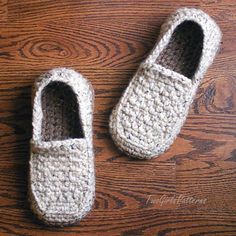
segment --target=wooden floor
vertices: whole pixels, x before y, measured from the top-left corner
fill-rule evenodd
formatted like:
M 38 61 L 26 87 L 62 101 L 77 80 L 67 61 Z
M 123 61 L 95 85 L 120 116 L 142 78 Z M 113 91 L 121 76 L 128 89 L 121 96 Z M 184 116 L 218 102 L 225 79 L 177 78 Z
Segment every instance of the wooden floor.
M 236 80 L 236 0 L 173 0 L 169 1 L 161 0 L 80 0 L 1 0 L 0 15 L 0 235 L 94 235 L 109 236 L 116 235 L 131 236 L 148 235 L 192 235 L 196 236 L 203 235 L 236 235 Z M 191 6 L 201 8 L 217 21 L 223 32 L 223 44 L 220 52 L 201 85 L 187 120 L 177 139 L 168 151 L 156 159 L 149 161 L 134 161 L 118 151 L 111 139 L 108 129 L 108 120 L 111 110 L 117 102 L 139 64 L 146 56 L 155 43 L 161 25 L 168 15 L 176 9 L 183 6 Z M 31 88 L 36 77 L 48 69 L 61 66 L 75 68 L 91 81 L 96 93 L 94 121 L 94 141 L 96 156 L 96 198 L 93 211 L 75 227 L 51 228 L 40 224 L 31 213 L 27 199 L 27 179 L 29 155 L 29 140 L 31 136 Z

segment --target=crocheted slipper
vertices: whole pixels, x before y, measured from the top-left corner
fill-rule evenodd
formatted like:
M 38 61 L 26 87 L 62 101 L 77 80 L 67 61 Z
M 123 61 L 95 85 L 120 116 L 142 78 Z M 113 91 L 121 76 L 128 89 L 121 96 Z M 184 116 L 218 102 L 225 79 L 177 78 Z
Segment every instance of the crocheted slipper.
M 60 226 L 72 224 L 84 217 L 91 208 L 94 200 L 95 187 L 94 166 L 94 159 L 92 137 L 93 90 L 88 81 L 80 74 L 72 70 L 63 68 L 58 68 L 50 71 L 43 75 L 36 81 L 33 102 L 33 136 L 31 142 L 31 156 L 30 160 L 29 193 L 32 208 L 36 215 L 47 224 Z
M 219 28 L 212 18 L 200 10 L 189 8 L 182 8 L 173 13 L 162 27 L 159 40 L 149 56 L 140 66 L 110 117 L 110 132 L 115 143 L 121 150 L 134 157 L 150 159 L 165 151 L 172 143 L 179 132 L 186 118 L 189 109 L 199 84 L 207 70 L 213 61 L 219 47 L 221 40 L 221 33 Z

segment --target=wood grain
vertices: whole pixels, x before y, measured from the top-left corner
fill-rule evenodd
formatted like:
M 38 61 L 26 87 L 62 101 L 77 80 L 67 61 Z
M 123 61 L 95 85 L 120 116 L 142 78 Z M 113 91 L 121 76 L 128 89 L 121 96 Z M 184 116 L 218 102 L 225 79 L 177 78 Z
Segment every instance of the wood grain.
M 69 0 L 65 1 L 35 0 L 7 1 L 1 0 L 0 5 L 0 216 L 0 235 L 109 235 L 124 235 L 128 236 L 151 235 L 165 236 L 236 235 L 236 142 L 236 23 L 236 5 L 234 0 L 182 0 L 178 1 L 112 0 Z M 117 102 L 139 64 L 147 55 L 156 41 L 161 24 L 170 13 L 182 6 L 199 7 L 214 17 L 223 31 L 223 43 L 220 52 L 201 85 L 186 122 L 175 142 L 168 151 L 153 161 L 134 161 L 118 151 L 111 140 L 108 129 L 108 120 L 111 110 Z M 31 88 L 36 77 L 47 70 L 59 66 L 71 67 L 85 75 L 91 82 L 95 90 L 94 139 L 96 158 L 96 198 L 93 211 L 76 226 L 61 228 L 46 227 L 39 222 L 30 211 L 27 199 L 27 179 L 29 155 L 29 140 L 31 136 Z

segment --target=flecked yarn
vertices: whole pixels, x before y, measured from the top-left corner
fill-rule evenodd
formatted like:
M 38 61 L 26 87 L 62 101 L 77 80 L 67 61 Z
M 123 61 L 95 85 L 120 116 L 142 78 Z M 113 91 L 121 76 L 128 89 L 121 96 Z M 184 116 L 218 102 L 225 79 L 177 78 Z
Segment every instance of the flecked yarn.
M 38 217 L 47 224 L 60 226 L 72 224 L 82 219 L 91 209 L 94 199 L 95 189 L 94 160 L 92 134 L 93 94 L 92 88 L 88 81 L 80 74 L 70 69 L 58 68 L 49 71 L 41 76 L 35 83 L 33 99 L 33 136 L 31 142 L 31 150 L 29 180 L 29 193 L 32 209 Z
M 110 132 L 114 141 L 118 148 L 131 156 L 142 159 L 149 159 L 157 156 L 165 151 L 171 145 L 178 134 L 185 120 L 197 89 L 208 68 L 212 63 L 217 52 L 221 41 L 221 31 L 213 19 L 201 10 L 190 8 L 181 8 L 171 15 L 162 26 L 160 36 L 154 48 L 150 54 L 140 66 L 117 105 L 113 110 L 110 119 Z

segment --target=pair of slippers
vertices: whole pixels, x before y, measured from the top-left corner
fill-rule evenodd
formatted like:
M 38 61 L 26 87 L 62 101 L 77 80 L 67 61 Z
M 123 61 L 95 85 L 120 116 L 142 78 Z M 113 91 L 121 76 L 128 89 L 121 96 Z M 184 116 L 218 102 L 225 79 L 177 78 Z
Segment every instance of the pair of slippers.
M 111 115 L 110 122 L 110 132 L 115 143 L 122 151 L 133 157 L 144 159 L 150 159 L 165 151 L 172 143 L 182 127 L 197 89 L 204 75 L 211 64 L 219 48 L 221 40 L 221 33 L 219 28 L 212 18 L 200 10 L 189 8 L 182 8 L 173 13 L 162 26 L 160 36 L 153 50 L 140 66 Z M 93 204 L 95 192 L 94 158 L 92 137 L 93 101 L 94 96 L 92 86 L 81 74 L 69 69 L 61 68 L 52 70 L 41 76 L 35 83 L 33 103 L 33 133 L 31 144 L 29 195 L 33 211 L 44 222 L 51 225 L 68 225 L 82 219 L 90 210 Z

